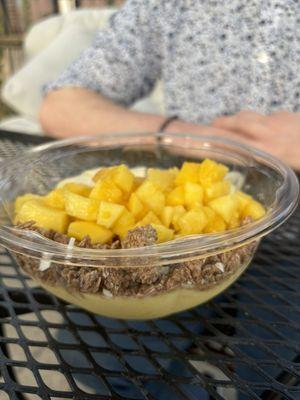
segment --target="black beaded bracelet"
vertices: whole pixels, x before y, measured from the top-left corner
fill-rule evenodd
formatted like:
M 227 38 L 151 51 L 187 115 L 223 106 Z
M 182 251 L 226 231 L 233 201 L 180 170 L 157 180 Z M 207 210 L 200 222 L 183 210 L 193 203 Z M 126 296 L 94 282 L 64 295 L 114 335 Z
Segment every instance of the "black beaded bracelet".
M 177 116 L 170 116 L 172 117 L 168 117 L 161 125 L 158 130 L 158 132 L 164 132 L 165 130 L 170 124 L 172 122 L 175 120 L 179 119 L 178 118 Z

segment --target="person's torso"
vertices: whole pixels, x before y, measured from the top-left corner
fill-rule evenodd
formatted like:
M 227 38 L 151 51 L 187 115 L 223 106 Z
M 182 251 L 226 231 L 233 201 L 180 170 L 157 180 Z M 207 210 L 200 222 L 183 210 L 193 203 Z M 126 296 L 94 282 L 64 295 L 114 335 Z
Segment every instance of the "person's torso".
M 163 62 L 162 69 L 162 79 L 164 84 L 167 113 L 177 115 L 187 120 L 202 123 L 207 123 L 217 116 L 231 114 L 247 108 L 266 113 L 279 109 L 287 109 L 291 111 L 300 111 L 300 2 L 296 0 L 178 0 L 165 3 L 161 21 Z

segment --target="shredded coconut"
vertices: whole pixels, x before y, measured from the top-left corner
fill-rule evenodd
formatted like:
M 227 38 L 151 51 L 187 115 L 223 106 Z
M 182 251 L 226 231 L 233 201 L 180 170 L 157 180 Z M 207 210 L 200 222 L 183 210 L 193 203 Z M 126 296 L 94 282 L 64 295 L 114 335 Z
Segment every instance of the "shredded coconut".
M 225 267 L 223 263 L 219 262 L 218 261 L 215 265 L 215 267 L 219 269 L 222 273 L 224 273 Z
M 105 289 L 102 290 L 104 296 L 111 298 L 113 297 L 113 295 L 109 290 Z
M 49 255 L 48 254 L 44 254 L 42 257 L 41 261 L 40 259 L 39 270 L 43 272 L 44 271 L 45 271 L 50 268 L 51 264 L 51 259 Z

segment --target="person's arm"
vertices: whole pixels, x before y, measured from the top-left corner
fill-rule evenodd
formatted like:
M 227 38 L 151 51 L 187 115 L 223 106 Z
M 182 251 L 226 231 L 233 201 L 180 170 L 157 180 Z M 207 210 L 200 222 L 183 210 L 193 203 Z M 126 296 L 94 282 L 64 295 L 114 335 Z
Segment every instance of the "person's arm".
M 141 132 L 146 131 L 150 132 L 157 131 L 163 122 L 165 117 L 156 115 L 131 111 L 117 104 L 90 90 L 79 88 L 63 88 L 49 93 L 46 97 L 42 105 L 40 113 L 40 121 L 45 132 L 60 137 L 87 135 L 118 132 Z
M 41 107 L 40 114 L 41 124 L 46 132 L 59 136 L 79 135 L 117 131 L 127 131 L 150 130 L 158 129 L 162 117 L 141 114 L 125 110 L 137 100 L 146 96 L 150 93 L 160 75 L 162 54 L 160 47 L 160 28 L 157 15 L 160 11 L 155 8 L 152 2 L 146 2 L 142 0 L 128 0 L 125 4 L 111 19 L 109 24 L 106 28 L 99 31 L 92 46 L 82 53 L 78 59 L 53 82 L 46 87 L 46 95 Z
M 282 110 L 280 110 L 270 115 L 264 115 L 251 111 L 244 111 L 240 112 L 235 115 L 222 117 L 216 119 L 213 124 L 215 128 L 229 131 L 239 136 L 240 140 L 245 143 L 270 153 L 284 161 L 295 169 L 300 171 L 300 113 L 294 113 Z
M 62 137 L 119 132 L 157 132 L 167 117 L 152 114 L 136 112 L 116 104 L 109 100 L 88 89 L 76 88 L 63 88 L 49 93 L 43 103 L 40 114 L 40 120 L 45 131 L 57 137 Z M 205 134 L 217 135 L 237 140 L 239 135 L 220 129 L 208 126 L 203 126 L 190 123 L 180 120 L 175 120 L 164 130 L 168 133 L 199 134 L 207 135 Z

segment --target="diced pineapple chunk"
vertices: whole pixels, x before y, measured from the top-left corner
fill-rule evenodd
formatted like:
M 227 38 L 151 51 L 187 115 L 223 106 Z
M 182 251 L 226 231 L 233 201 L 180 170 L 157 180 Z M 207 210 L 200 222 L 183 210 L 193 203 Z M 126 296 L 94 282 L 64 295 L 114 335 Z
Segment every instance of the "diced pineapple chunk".
M 182 205 L 177 206 L 173 207 L 173 213 L 172 220 L 171 224 L 176 231 L 178 231 L 180 228 L 180 226 L 178 222 L 181 216 L 185 214 L 186 210 L 185 209 Z
M 84 180 L 74 182 L 70 179 L 62 181 L 56 188 L 43 197 L 31 194 L 18 197 L 15 202 L 16 222 L 26 222 L 32 220 L 45 229 L 53 229 L 59 232 L 65 233 L 70 223 L 69 235 L 81 239 L 88 234 L 91 238 L 93 243 L 105 243 L 110 240 L 114 234 L 124 240 L 129 230 L 137 226 L 151 225 L 157 230 L 159 243 L 178 237 L 191 234 L 220 232 L 238 227 L 246 216 L 256 220 L 262 217 L 266 212 L 263 206 L 248 195 L 235 189 L 229 181 L 223 180 L 229 168 L 212 160 L 206 159 L 201 164 L 192 162 L 185 162 L 179 171 L 175 168 L 166 170 L 148 169 L 146 178 L 137 177 L 124 165 L 103 168 L 96 173 L 89 171 L 89 176 L 95 183 L 94 187 L 87 186 Z
M 72 192 L 85 197 L 89 197 L 92 187 L 89 186 L 81 183 L 71 182 L 67 182 L 62 188 Z
M 206 233 L 213 233 L 222 232 L 226 230 L 227 228 L 225 221 L 222 218 L 222 217 L 215 213 L 214 217 L 211 219 L 209 219 L 209 221 L 205 227 L 203 232 Z
M 208 221 L 203 231 L 205 233 L 215 233 L 225 231 L 227 227 L 225 222 L 220 215 L 219 215 L 213 210 L 209 207 L 205 206 L 207 207 L 203 207 L 203 209 L 207 217 Z
M 136 191 L 138 187 L 142 185 L 142 183 L 146 180 L 144 179 L 146 178 L 142 177 L 135 176 L 134 179 L 132 190 L 132 192 Z
M 224 177 L 228 171 L 228 168 L 224 165 L 208 159 L 205 159 L 200 165 L 198 179 L 201 184 L 205 187 L 209 186 L 211 183 L 221 181 Z
M 112 173 L 112 179 L 115 184 L 124 192 L 128 194 L 130 193 L 133 187 L 134 181 L 134 176 L 127 166 L 122 164 L 114 169 Z
M 216 212 L 214 210 L 207 206 L 205 206 L 204 205 L 203 210 L 205 213 L 207 217 L 208 221 L 212 221 L 215 217 L 216 216 Z
M 205 193 L 204 198 L 206 203 L 218 197 L 224 196 L 229 194 L 230 193 L 231 185 L 229 181 L 223 180 L 225 181 L 215 182 L 210 184 L 209 186 L 205 187 Z
M 254 200 L 251 200 L 245 207 L 242 212 L 242 216 L 243 218 L 247 217 L 251 217 L 255 220 L 257 220 L 261 218 L 265 215 L 266 212 L 264 207 L 258 202 Z
M 174 208 L 170 206 L 165 206 L 160 216 L 160 218 L 163 224 L 168 228 L 169 228 L 172 221 L 173 216 L 174 212 Z
M 62 189 L 54 189 L 45 196 L 44 199 L 45 204 L 46 204 L 51 207 L 60 209 L 64 210 L 65 208 L 65 200 L 64 193 Z
M 158 189 L 164 192 L 172 190 L 175 185 L 175 180 L 177 173 L 175 169 L 163 170 L 150 168 L 148 171 L 147 176 L 148 180 L 155 184 L 157 188 Z
M 125 210 L 115 224 L 113 228 L 113 232 L 118 235 L 122 240 L 126 237 L 128 230 L 133 229 L 135 224 L 135 220 L 134 216 L 130 212 L 125 209 Z
M 98 224 L 107 228 L 111 228 L 119 218 L 121 216 L 125 209 L 126 208 L 122 205 L 115 204 L 103 201 L 100 204 L 97 220 L 97 224 Z
M 67 214 L 71 216 L 82 220 L 89 221 L 96 221 L 98 213 L 100 202 L 97 200 L 84 197 L 66 190 L 64 191 L 65 201 L 65 207 Z
M 92 180 L 96 183 L 101 179 L 101 180 L 109 178 L 111 178 L 114 170 L 118 167 L 114 166 L 112 167 L 102 168 L 96 172 L 97 173 L 93 176 Z
M 207 217 L 203 209 L 199 207 L 199 208 L 191 210 L 187 212 L 179 218 L 178 222 L 181 232 L 185 233 L 186 234 L 197 234 L 202 232 L 204 228 L 207 223 L 208 222 Z
M 76 238 L 78 240 L 84 239 L 84 237 L 89 236 L 93 244 L 98 243 L 104 244 L 111 240 L 114 234 L 109 230 L 96 224 L 97 223 L 82 221 L 74 221 L 69 225 L 68 232 L 68 236 Z
M 227 229 L 232 229 L 236 228 L 240 226 L 240 220 L 238 211 L 236 211 L 227 225 Z
M 173 174 L 174 174 L 176 180 L 176 178 L 179 172 L 179 169 L 176 167 L 170 167 L 172 168 L 168 168 L 168 171 L 172 173 Z
M 239 212 L 241 213 L 248 204 L 252 201 L 252 197 L 241 191 L 237 191 L 234 195 L 238 200 L 238 204 Z
M 161 243 L 172 240 L 174 237 L 174 231 L 171 229 L 167 228 L 164 226 L 160 224 L 152 224 L 152 227 L 156 230 L 158 239 L 157 240 L 158 243 Z
M 45 229 L 52 229 L 60 233 L 65 233 L 69 222 L 69 218 L 67 214 L 63 211 L 56 208 L 52 208 L 48 206 L 41 200 L 29 200 L 23 204 L 15 218 L 15 223 L 22 223 L 30 221 L 34 221 L 36 224 L 38 226 Z
M 150 224 L 161 224 L 161 222 L 157 216 L 151 211 L 149 211 L 142 220 L 140 220 L 137 224 L 137 226 L 144 226 Z
M 230 222 L 234 215 L 238 210 L 238 202 L 235 196 L 233 195 L 225 195 L 227 196 L 222 196 L 213 200 L 208 203 L 209 207 L 211 208 L 223 218 L 226 223 Z
M 28 201 L 33 200 L 37 200 L 42 198 L 41 196 L 29 193 L 24 195 L 23 195 L 16 198 L 15 203 L 15 213 L 18 213 L 22 206 Z
M 160 215 L 165 205 L 165 197 L 163 193 L 161 191 L 157 190 L 156 186 L 151 182 L 149 180 L 145 180 L 142 184 L 137 190 L 136 193 L 139 198 L 146 207 L 153 211 L 156 215 Z
M 202 204 L 203 200 L 203 189 L 199 184 L 190 182 L 186 182 L 184 185 L 185 204 L 188 209 L 190 209 L 194 207 Z
M 145 207 L 139 198 L 136 194 L 137 193 L 132 193 L 129 199 L 128 203 L 128 207 L 129 211 L 133 214 L 136 220 L 137 220 L 141 219 L 144 215 L 146 211 Z
M 107 179 L 101 179 L 97 181 L 95 185 L 90 194 L 90 199 L 95 199 L 101 201 L 105 201 L 115 203 L 122 203 L 123 198 L 123 194 L 122 192 L 110 178 L 105 178 Z
M 178 186 L 169 193 L 167 194 L 166 199 L 166 204 L 170 206 L 184 205 L 185 203 L 185 196 L 184 187 L 182 186 Z
M 129 169 L 126 165 L 122 164 L 122 165 L 105 168 L 99 170 L 93 177 L 93 181 L 97 183 L 101 180 L 106 180 L 113 181 L 116 186 L 124 192 L 128 194 L 132 191 L 133 186 L 135 177 L 133 173 Z
M 188 162 L 184 162 L 176 178 L 176 184 L 178 185 L 183 184 L 187 182 L 192 182 L 197 183 L 198 181 L 198 177 L 200 164 L 198 163 Z

